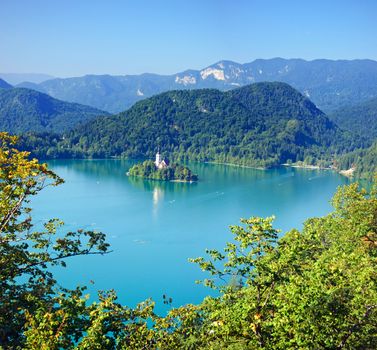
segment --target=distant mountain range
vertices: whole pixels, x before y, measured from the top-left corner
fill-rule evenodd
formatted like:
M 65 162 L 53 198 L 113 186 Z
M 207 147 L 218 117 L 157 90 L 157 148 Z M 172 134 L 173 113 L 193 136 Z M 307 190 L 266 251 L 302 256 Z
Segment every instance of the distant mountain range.
M 55 77 L 46 74 L 32 73 L 0 73 L 0 78 L 1 78 L 14 85 L 19 84 L 23 82 L 29 82 L 38 84 L 38 83 L 55 78 Z
M 36 152 L 37 156 L 43 157 L 47 154 L 51 157 L 147 157 L 152 158 L 159 147 L 169 157 L 180 160 L 212 161 L 264 167 L 274 166 L 287 162 L 305 161 L 309 164 L 322 160 L 329 161 L 334 154 L 353 150 L 359 144 L 354 144 L 354 139 L 342 131 L 306 97 L 285 83 L 257 83 L 225 92 L 212 89 L 205 89 L 167 92 L 141 101 L 128 110 L 117 115 L 97 118 L 65 134 L 64 138 L 60 138 L 55 135 L 45 138 L 24 139 L 24 146 Z
M 270 81 L 286 82 L 308 97 L 323 111 L 329 112 L 345 106 L 354 105 L 377 96 L 377 62 L 370 60 L 319 60 L 307 61 L 300 59 L 289 59 L 275 58 L 273 59 L 259 59 L 249 63 L 241 64 L 230 61 L 222 61 L 200 70 L 189 70 L 171 75 L 144 74 L 138 75 L 113 76 L 107 75 L 89 75 L 81 77 L 49 80 L 38 83 L 23 83 L 18 86 L 34 89 L 48 94 L 61 100 L 86 104 L 113 113 L 123 111 L 138 101 L 162 92 L 179 89 L 215 88 L 224 91 L 257 82 Z
M 30 131 L 37 132 L 63 132 L 71 129 L 81 123 L 89 121 L 99 115 L 107 115 L 108 113 L 91 107 L 78 104 L 61 101 L 40 92 L 23 88 L 4 88 L 0 90 L 0 131 L 6 131 L 14 134 L 18 134 Z M 0 85 L 2 84 L 2 80 L 0 80 Z

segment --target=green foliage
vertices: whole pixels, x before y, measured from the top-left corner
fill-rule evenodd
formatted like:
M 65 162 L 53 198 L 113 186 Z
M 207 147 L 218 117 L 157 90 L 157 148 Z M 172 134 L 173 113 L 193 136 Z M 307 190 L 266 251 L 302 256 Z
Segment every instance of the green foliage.
M 140 164 L 136 164 L 132 167 L 130 169 L 128 173 L 131 176 L 136 176 L 148 179 L 161 180 L 167 181 L 172 180 L 189 182 L 190 181 L 197 181 L 198 179 L 197 175 L 192 173 L 190 169 L 184 166 L 180 165 L 176 163 L 170 164 L 165 168 L 157 169 L 153 161 L 147 160 Z
M 55 280 L 48 267 L 55 265 L 66 266 L 65 259 L 71 256 L 106 253 L 108 249 L 104 234 L 97 232 L 79 230 L 75 232 L 69 232 L 64 235 L 60 232 L 60 227 L 63 223 L 55 218 L 43 223 L 43 227 L 35 228 L 31 216 L 31 209 L 28 205 L 32 196 L 37 194 L 46 187 L 59 185 L 63 180 L 49 170 L 45 164 L 39 164 L 36 159 L 28 160 L 28 152 L 19 152 L 14 146 L 17 138 L 9 136 L 5 133 L 0 133 L 0 345 L 14 348 L 24 341 L 22 333 L 25 329 L 26 311 L 32 314 L 38 310 L 38 304 L 43 301 L 45 308 L 52 308 L 56 301 L 54 295 L 57 289 Z
M 139 304 L 133 309 L 125 307 L 116 302 L 117 297 L 113 291 L 99 293 L 99 301 L 86 306 L 86 299 L 79 290 L 69 296 L 61 295 L 56 298 L 57 305 L 52 309 L 46 307 L 45 303 L 40 303 L 40 308 L 34 313 L 26 312 L 27 319 L 25 336 L 26 340 L 25 345 L 27 349 L 43 349 L 47 350 L 70 349 L 90 350 L 97 349 L 152 349 L 155 339 L 153 330 L 146 324 L 155 317 L 153 311 L 154 303 L 148 300 Z
M 374 98 L 367 101 L 354 106 L 344 107 L 329 114 L 329 118 L 335 122 L 338 126 L 353 133 L 357 133 L 370 142 L 374 141 L 377 137 L 377 98 Z
M 68 290 L 58 287 L 48 267 L 55 264 L 65 265 L 64 259 L 74 255 L 104 253 L 109 249 L 101 233 L 78 231 L 61 235 L 58 220 L 49 220 L 41 231 L 33 227 L 28 200 L 46 186 L 59 184 L 62 180 L 37 161 L 27 159 L 28 153 L 17 151 L 14 147 L 15 138 L 1 132 L 0 169 L 0 346 L 5 349 L 172 349 L 376 349 L 377 343 L 377 184 L 368 192 L 355 184 L 339 188 L 332 201 L 334 211 L 324 217 L 307 219 L 301 232 L 294 229 L 278 239 L 278 231 L 273 226 L 273 218 L 259 218 L 241 219 L 241 225 L 230 226 L 234 240 L 226 245 L 224 252 L 208 249 L 209 261 L 202 257 L 190 259 L 211 275 L 202 283 L 218 290 L 218 297 L 208 297 L 198 305 L 187 305 L 171 309 L 164 318 L 155 314 L 153 301 L 147 299 L 133 309 L 120 305 L 114 292 L 100 292 L 98 302 L 89 303 L 83 288 Z
M 100 115 L 108 115 L 108 113 L 88 106 L 57 100 L 43 93 L 28 89 L 20 88 L 14 88 L 12 89 L 0 89 L 0 130 L 15 134 L 19 134 L 31 131 L 34 132 L 47 132 L 45 131 L 60 133 L 71 129 Z
M 260 83 L 225 92 L 213 90 L 171 91 L 139 102 L 127 111 L 118 115 L 100 118 L 88 123 L 65 135 L 64 139 L 58 140 L 53 136 L 51 144 L 48 137 L 37 146 L 37 155 L 41 157 L 88 157 L 101 158 L 116 157 L 151 158 L 160 146 L 170 159 L 180 162 L 188 160 L 199 161 L 210 161 L 258 167 L 270 167 L 285 163 L 289 160 L 293 163 L 311 158 L 315 162 L 325 161 L 331 162 L 335 153 L 345 153 L 363 145 L 362 141 L 342 132 L 319 110 L 310 101 L 288 85 L 281 83 Z M 32 151 L 36 143 L 25 137 L 24 142 L 26 149 Z
M 371 349 L 377 346 L 376 328 L 377 310 L 376 258 L 377 254 L 377 199 L 375 190 L 369 194 L 365 191 L 360 190 L 354 185 L 339 189 L 333 200 L 335 211 L 325 217 L 306 220 L 302 234 L 296 230 L 289 232 L 275 244 L 276 233 L 271 229 L 271 220 L 251 219 L 253 224 L 258 222 L 258 228 L 249 224 L 251 220 L 242 220 L 247 224 L 247 228 L 237 227 L 236 232 L 236 245 L 228 244 L 227 255 L 222 255 L 215 251 L 208 251 L 214 260 L 226 260 L 225 266 L 235 267 L 237 273 L 245 277 L 246 286 L 236 289 L 227 287 L 219 298 L 206 300 L 203 304 L 206 308 L 206 317 L 213 321 L 212 341 L 207 338 L 207 344 L 204 348 L 234 349 L 237 343 L 239 348 L 294 349 L 300 348 L 311 349 Z M 225 273 L 216 269 L 211 261 L 207 262 L 202 258 L 192 260 L 212 275 L 222 278 Z M 261 255 L 255 255 L 262 241 L 268 249 Z M 251 247 L 249 251 L 245 253 L 245 247 Z M 242 264 L 247 261 L 246 268 Z
M 337 168 L 346 170 L 351 168 L 355 168 L 354 176 L 359 178 L 363 178 L 371 181 L 377 172 L 377 162 L 376 164 L 377 156 L 377 141 L 372 146 L 366 149 L 361 149 L 347 154 L 339 158 L 337 162 Z

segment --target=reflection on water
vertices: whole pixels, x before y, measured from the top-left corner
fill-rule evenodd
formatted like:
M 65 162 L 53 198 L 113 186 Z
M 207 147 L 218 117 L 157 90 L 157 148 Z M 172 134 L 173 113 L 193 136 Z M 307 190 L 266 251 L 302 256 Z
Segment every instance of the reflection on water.
M 153 191 L 153 203 L 155 207 L 157 206 L 159 202 L 163 199 L 164 193 L 162 189 L 156 186 Z
M 144 179 L 140 177 L 128 176 L 127 179 L 130 184 L 136 188 L 141 190 L 146 193 L 152 193 L 153 217 L 156 218 L 158 214 L 158 209 L 162 204 L 164 199 L 165 193 L 170 193 L 168 194 L 173 195 L 178 192 L 178 193 L 183 194 L 187 193 L 191 190 L 197 186 L 197 182 L 188 183 L 184 182 L 163 181 L 157 180 L 152 180 Z M 175 199 L 170 199 L 168 202 L 170 205 L 175 203 Z
M 157 180 L 150 180 L 139 177 L 131 176 L 127 177 L 129 183 L 133 185 L 134 187 L 142 190 L 148 192 L 153 192 L 157 188 L 164 192 L 168 192 L 173 193 L 177 191 L 182 192 L 186 192 L 193 188 L 193 187 L 197 186 L 197 182 L 190 183 L 184 182 L 163 181 Z
M 159 202 L 160 202 L 163 200 L 164 194 L 163 190 L 157 186 L 156 186 L 153 191 L 153 206 L 154 210 L 153 211 L 155 217 L 157 214 L 158 206 Z

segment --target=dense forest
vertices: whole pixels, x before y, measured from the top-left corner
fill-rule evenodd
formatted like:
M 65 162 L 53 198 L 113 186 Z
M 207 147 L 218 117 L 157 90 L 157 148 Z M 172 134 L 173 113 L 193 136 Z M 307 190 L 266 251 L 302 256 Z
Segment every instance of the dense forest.
M 360 104 L 354 106 L 350 106 L 339 109 L 328 115 L 331 120 L 332 120 L 340 127 L 351 132 L 356 133 L 360 135 L 367 140 L 372 142 L 377 139 L 377 97 L 367 101 Z
M 366 149 L 363 149 L 352 152 L 340 157 L 338 167 L 341 169 L 346 169 L 355 168 L 354 176 L 358 178 L 371 179 L 377 174 L 377 141 L 372 146 Z
M 377 260 L 377 184 L 368 192 L 353 184 L 338 189 L 332 200 L 333 212 L 320 218 L 311 218 L 306 221 L 301 231 L 294 229 L 277 238 L 279 232 L 273 225 L 273 218 L 250 217 L 231 227 L 231 235 L 224 251 L 207 250 L 207 258 L 201 257 L 190 259 L 209 275 L 202 283 L 217 290 L 217 296 L 207 297 L 199 305 L 190 304 L 171 309 L 165 317 L 154 313 L 154 301 L 147 300 L 132 308 L 118 303 L 115 291 L 101 291 L 97 302 L 89 303 L 84 286 L 71 290 L 63 288 L 55 279 L 51 267 L 58 265 L 64 268 L 68 259 L 72 256 L 109 253 L 110 248 L 103 233 L 83 230 L 68 231 L 65 235 L 63 223 L 57 219 L 48 220 L 43 227 L 34 226 L 29 200 L 46 187 L 58 185 L 64 181 L 38 161 L 28 159 L 29 153 L 16 150 L 16 138 L 0 132 L 0 346 L 4 349 L 172 349 L 375 349 L 377 345 L 377 286 L 376 282 Z M 165 296 L 165 302 L 171 306 L 171 300 Z
M 178 181 L 190 182 L 198 180 L 198 176 L 191 171 L 188 167 L 175 163 L 170 164 L 166 167 L 162 168 L 157 168 L 154 162 L 150 160 L 147 160 L 141 163 L 136 164 L 130 168 L 128 175 L 131 176 L 135 176 L 144 178 L 149 179 L 169 181 L 173 180 Z
M 270 167 L 285 163 L 304 161 L 309 164 L 331 165 L 335 154 L 342 154 L 353 150 L 365 144 L 362 139 L 342 131 L 305 97 L 285 83 L 259 83 L 226 92 L 215 90 L 170 91 L 139 102 L 127 111 L 114 116 L 105 116 L 89 122 L 62 136 L 52 135 L 31 135 L 23 137 L 22 145 L 40 158 L 117 157 L 152 158 L 158 148 L 162 148 L 170 159 L 178 161 L 192 160 L 197 161 L 211 161 L 259 167 Z
M 359 149 L 341 156 L 336 161 L 337 167 L 344 170 L 349 169 L 354 169 L 353 175 L 357 178 L 362 178 L 371 180 L 377 172 L 377 98 L 374 98 L 354 106 L 337 110 L 330 114 L 329 118 L 335 122 L 338 126 L 355 134 L 360 135 L 367 144 L 372 144 L 370 147 Z
M 72 129 L 81 123 L 86 122 L 100 115 L 108 115 L 108 113 L 95 108 L 78 104 L 61 101 L 39 92 L 33 90 L 22 88 L 10 88 L 6 89 L 0 89 L 0 130 L 9 132 L 13 134 L 19 134 L 31 131 L 34 132 L 55 132 L 60 133 Z

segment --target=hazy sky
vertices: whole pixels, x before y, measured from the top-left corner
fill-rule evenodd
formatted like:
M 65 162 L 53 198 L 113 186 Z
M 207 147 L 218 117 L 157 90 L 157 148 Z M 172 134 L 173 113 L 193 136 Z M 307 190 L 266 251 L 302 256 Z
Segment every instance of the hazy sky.
M 223 59 L 232 60 L 242 63 L 249 62 L 257 58 L 269 58 L 276 57 L 314 59 L 318 58 L 341 59 L 368 58 L 377 60 L 377 0 L 194 0 L 0 0 L 0 72 L 23 73 L 27 72 L 44 73 L 62 77 L 89 74 L 138 74 L 144 72 L 170 74 L 190 68 L 199 69 Z

